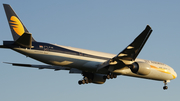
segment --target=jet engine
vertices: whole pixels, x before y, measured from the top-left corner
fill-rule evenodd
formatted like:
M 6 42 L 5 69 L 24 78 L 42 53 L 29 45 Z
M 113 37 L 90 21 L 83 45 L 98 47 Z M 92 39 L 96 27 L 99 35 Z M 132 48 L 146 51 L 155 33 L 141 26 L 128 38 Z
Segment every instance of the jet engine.
M 148 75 L 150 73 L 151 69 L 150 65 L 144 62 L 134 62 L 130 68 L 133 73 L 141 75 Z

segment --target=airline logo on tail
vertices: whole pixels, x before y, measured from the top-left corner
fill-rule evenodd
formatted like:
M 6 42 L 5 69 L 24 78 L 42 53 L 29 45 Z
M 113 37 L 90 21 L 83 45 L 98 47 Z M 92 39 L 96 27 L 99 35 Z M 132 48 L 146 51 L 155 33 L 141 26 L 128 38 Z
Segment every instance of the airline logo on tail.
M 23 26 L 20 20 L 15 16 L 11 16 L 10 21 L 9 22 L 11 27 L 13 27 L 13 29 L 19 36 L 23 36 L 22 35 L 25 31 Z

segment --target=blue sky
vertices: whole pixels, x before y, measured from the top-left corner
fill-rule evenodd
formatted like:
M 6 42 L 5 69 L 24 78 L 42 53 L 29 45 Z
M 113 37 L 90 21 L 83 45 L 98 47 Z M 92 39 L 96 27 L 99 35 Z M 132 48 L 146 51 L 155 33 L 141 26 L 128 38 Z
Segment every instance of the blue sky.
M 157 61 L 164 63 L 174 68 L 178 75 L 180 70 L 179 65 L 180 55 L 179 57 L 180 29 L 179 31 L 180 23 L 180 0 L 175 0 L 171 1 L 167 0 L 128 0 L 124 1 L 120 0 L 51 0 L 53 1 L 45 0 L 1 0 L 0 3 L 5 3 L 10 4 L 29 31 L 37 41 L 48 42 L 63 45 L 110 53 L 117 54 L 133 41 L 136 36 L 143 31 L 146 25 L 148 24 L 152 27 L 153 31 L 150 37 L 138 57 L 139 58 Z M 68 71 L 39 70 L 31 68 L 15 67 L 2 63 L 3 62 L 16 62 L 20 63 L 43 64 L 34 60 L 33 60 L 11 50 L 1 49 L 0 52 L 1 57 L 0 60 L 0 99 L 3 101 L 59 101 L 64 100 L 68 101 L 77 100 L 84 101 L 101 100 L 105 101 L 114 100 L 128 100 L 126 101 L 135 100 L 144 101 L 161 100 L 166 101 L 179 99 L 180 87 L 179 89 L 180 82 L 178 77 L 167 84 L 169 88 L 166 92 L 162 88 L 164 84 L 162 82 L 129 77 L 119 75 L 117 79 L 107 80 L 105 84 L 101 85 L 91 84 L 78 86 L 77 81 L 82 79 L 82 75 L 68 74 Z M 1 4 L 0 10 L 0 28 L 1 32 L 0 36 L 0 44 L 3 44 L 3 40 L 12 40 L 11 34 L 4 10 Z

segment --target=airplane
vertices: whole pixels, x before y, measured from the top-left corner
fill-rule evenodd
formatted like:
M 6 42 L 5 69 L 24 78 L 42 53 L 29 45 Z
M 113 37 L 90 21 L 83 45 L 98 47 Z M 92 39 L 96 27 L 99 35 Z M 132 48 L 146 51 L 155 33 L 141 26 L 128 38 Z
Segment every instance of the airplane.
M 148 24 L 146 27 L 128 46 L 117 55 L 89 50 L 60 45 L 52 44 L 50 43 L 38 42 L 34 39 L 25 26 L 16 14 L 9 4 L 3 4 L 9 25 L 14 41 L 3 41 L 3 45 L 0 45 L 0 48 L 11 49 L 26 56 L 46 64 L 44 65 L 37 65 L 31 64 L 15 63 L 3 62 L 15 66 L 29 67 L 41 69 L 52 69 L 56 71 L 61 70 L 67 70 L 72 73 L 82 74 L 83 78 L 78 81 L 78 85 L 92 83 L 97 84 L 101 84 L 105 83 L 107 79 L 111 79 L 115 78 L 120 75 L 128 76 L 152 80 L 163 81 L 164 85 L 163 88 L 164 90 L 168 89 L 167 84 L 169 82 L 177 77 L 177 75 L 173 68 L 163 63 L 148 60 L 140 59 L 136 58 L 140 52 L 151 34 L 152 30 Z

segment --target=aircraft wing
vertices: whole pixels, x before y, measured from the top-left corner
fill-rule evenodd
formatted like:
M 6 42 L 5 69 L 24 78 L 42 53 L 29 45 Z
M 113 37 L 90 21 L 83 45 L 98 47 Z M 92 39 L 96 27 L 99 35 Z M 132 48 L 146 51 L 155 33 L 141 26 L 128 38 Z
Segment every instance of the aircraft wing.
M 134 61 L 142 49 L 144 45 L 149 37 L 152 31 L 151 27 L 148 24 L 145 29 L 140 35 L 135 38 L 133 42 L 129 45 L 121 52 L 116 56 L 113 58 L 105 62 L 101 65 L 99 66 L 98 70 L 103 69 L 101 68 L 106 68 L 112 65 L 117 65 L 113 67 L 113 70 L 118 69 L 123 67 L 121 66 L 130 65 L 134 62 Z
M 63 70 L 69 70 L 69 73 L 82 73 L 82 71 L 74 68 L 60 66 L 46 65 L 39 65 L 27 64 L 15 63 L 3 62 L 7 64 L 12 64 L 13 66 L 17 66 L 28 67 L 42 69 L 53 69 L 54 71 Z
M 121 52 L 115 57 L 114 56 L 113 60 L 120 59 L 132 61 L 136 59 L 136 58 L 142 49 L 144 45 L 149 37 L 152 31 L 151 27 L 148 25 L 147 25 L 144 31 L 137 37 L 136 38 L 133 42 L 129 45 Z

